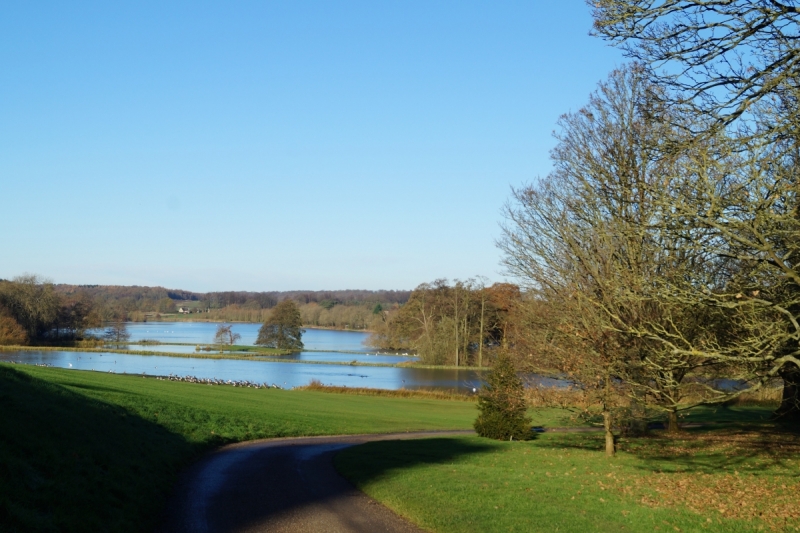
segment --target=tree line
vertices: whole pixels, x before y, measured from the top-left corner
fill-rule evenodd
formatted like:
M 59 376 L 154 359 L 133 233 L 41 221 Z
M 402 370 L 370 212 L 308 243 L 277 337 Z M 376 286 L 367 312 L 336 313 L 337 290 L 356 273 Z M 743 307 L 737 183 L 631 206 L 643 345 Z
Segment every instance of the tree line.
M 0 344 L 13 345 L 37 342 L 71 341 L 85 339 L 87 330 L 106 325 L 112 329 L 121 331 L 121 323 L 131 320 L 146 320 L 154 314 L 174 314 L 180 302 L 193 302 L 205 310 L 204 318 L 223 322 L 238 321 L 263 323 L 269 319 L 275 307 L 284 301 L 291 301 L 297 306 L 304 325 L 343 329 L 370 330 L 380 319 L 378 310 L 392 310 L 407 300 L 410 291 L 377 291 L 355 290 L 333 291 L 291 291 L 264 293 L 244 292 L 194 293 L 189 291 L 165 289 L 160 287 L 77 285 L 55 284 L 36 275 L 27 275 L 8 280 L 0 280 Z
M 101 318 L 93 299 L 83 292 L 64 294 L 57 291 L 53 284 L 36 276 L 27 275 L 8 280 L 0 280 L 0 345 L 24 344 L 37 340 L 79 340 L 83 338 L 87 329 L 101 326 Z
M 500 282 L 487 287 L 482 279 L 455 280 L 452 284 L 443 278 L 430 283 L 423 283 L 412 292 L 407 303 L 401 307 L 390 310 L 381 310 L 370 342 L 378 348 L 390 350 L 411 350 L 418 354 L 423 363 L 436 365 L 481 366 L 488 362 L 488 353 L 508 344 L 514 322 L 513 314 L 522 295 L 518 286 Z
M 378 303 L 387 306 L 400 305 L 406 302 L 411 291 L 376 290 L 302 291 L 275 291 L 263 292 L 241 291 L 227 291 L 202 293 L 158 287 L 83 285 L 58 284 L 53 286 L 56 292 L 67 297 L 80 297 L 91 300 L 104 320 L 111 320 L 121 315 L 136 321 L 145 320 L 149 314 L 174 314 L 181 305 L 191 309 L 215 314 L 204 318 L 220 320 L 262 322 L 268 311 L 284 299 L 290 299 L 301 305 L 316 304 L 328 310 L 336 306 L 353 306 L 371 309 Z M 365 326 L 355 329 L 369 329 Z

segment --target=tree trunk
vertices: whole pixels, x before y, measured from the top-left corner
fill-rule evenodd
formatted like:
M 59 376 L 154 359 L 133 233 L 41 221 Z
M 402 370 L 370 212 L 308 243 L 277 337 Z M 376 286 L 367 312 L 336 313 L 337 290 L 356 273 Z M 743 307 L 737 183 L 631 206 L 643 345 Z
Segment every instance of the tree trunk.
M 667 429 L 668 433 L 673 434 L 681 432 L 678 422 L 678 417 L 676 411 L 669 411 L 668 416 L 668 422 Z
M 615 456 L 615 447 L 614 436 L 612 430 L 612 419 L 611 414 L 607 409 L 603 413 L 603 418 L 605 433 L 605 452 L 606 456 L 611 457 Z
M 630 402 L 630 418 L 628 430 L 629 435 L 638 437 L 646 435 L 648 433 L 648 429 L 646 417 L 646 408 L 644 402 L 636 398 L 632 398 Z
M 775 418 L 783 420 L 800 421 L 800 368 L 791 363 L 786 363 L 779 373 L 784 382 L 782 399 L 779 407 L 774 414 Z
M 481 312 L 480 319 L 479 348 L 478 359 L 478 367 L 482 367 L 482 351 L 484 340 L 484 320 L 485 300 L 485 296 L 483 293 L 484 289 L 481 289 L 482 291 Z
M 458 289 L 456 285 L 455 290 L 454 325 L 455 327 L 455 366 L 458 367 L 459 365 L 459 335 L 458 304 Z

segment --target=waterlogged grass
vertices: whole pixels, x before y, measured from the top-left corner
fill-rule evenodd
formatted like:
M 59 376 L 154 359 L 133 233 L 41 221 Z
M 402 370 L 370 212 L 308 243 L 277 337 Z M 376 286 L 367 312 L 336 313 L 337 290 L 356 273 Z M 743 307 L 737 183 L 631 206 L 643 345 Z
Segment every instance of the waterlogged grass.
M 153 355 L 177 357 L 189 357 L 219 359 L 253 359 L 253 356 L 269 356 L 288 355 L 292 351 L 250 346 L 227 346 L 225 352 L 220 353 L 216 347 L 211 350 L 201 350 L 187 353 L 169 352 L 154 350 L 137 350 L 121 349 L 110 346 L 91 347 L 87 346 L 52 346 L 6 345 L 0 347 L 0 351 L 63 351 L 93 353 L 114 353 L 138 355 Z M 195 346 L 194 344 L 180 343 L 159 343 L 159 345 Z M 148 342 L 139 342 L 137 343 L 125 343 L 125 345 L 134 345 L 147 346 L 153 344 Z M 241 352 L 247 355 L 236 355 Z
M 226 443 L 270 437 L 469 428 L 475 415 L 474 404 L 456 401 L 335 395 L 309 391 L 289 391 L 202 385 L 118 375 L 0 363 L 0 531 L 151 531 L 178 472 L 200 453 Z
M 162 356 L 182 358 L 220 359 L 237 360 L 249 360 L 265 362 L 275 361 L 271 356 L 288 355 L 292 351 L 243 345 L 236 345 L 226 346 L 224 352 L 219 352 L 216 347 L 209 351 L 203 350 L 186 353 L 151 350 L 139 350 L 117 349 L 106 347 L 54 346 L 0 345 L 0 351 L 64 351 L 88 353 L 114 353 L 147 356 Z M 436 369 L 489 370 L 482 367 L 463 367 L 422 365 L 415 362 L 395 363 L 361 362 L 354 360 L 349 362 L 335 361 L 313 361 L 289 359 L 281 359 L 276 362 L 287 363 L 358 366 L 371 367 L 407 367 Z M 171 345 L 194 346 L 194 344 L 182 343 L 158 343 L 165 345 Z M 125 343 L 129 345 L 149 346 L 149 342 Z M 336 352 L 340 353 L 361 353 L 359 352 Z M 325 352 L 324 350 L 310 350 L 312 351 Z
M 602 453 L 602 435 L 589 434 L 545 434 L 529 442 L 499 442 L 473 437 L 453 437 L 421 440 L 371 443 L 345 450 L 336 457 L 336 467 L 367 493 L 427 529 L 442 533 L 513 531 L 607 532 L 698 531 L 720 532 L 781 531 L 800 531 L 800 510 L 795 503 L 800 484 L 800 445 L 796 435 L 778 433 L 763 427 L 758 431 L 732 430 L 692 432 L 673 438 L 662 434 L 648 438 L 623 440 L 617 457 L 608 460 Z
M 252 345 L 227 345 L 223 346 L 215 345 L 197 345 L 202 349 L 198 351 L 218 351 L 222 350 L 226 352 L 234 352 L 251 353 L 259 355 L 286 355 L 292 353 L 290 350 L 278 349 Z

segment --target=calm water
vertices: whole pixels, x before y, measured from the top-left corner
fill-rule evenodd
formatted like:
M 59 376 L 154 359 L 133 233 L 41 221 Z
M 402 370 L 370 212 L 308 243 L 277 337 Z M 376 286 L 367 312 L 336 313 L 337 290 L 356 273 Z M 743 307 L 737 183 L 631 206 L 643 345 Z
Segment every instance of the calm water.
M 37 351 L 0 352 L 0 361 L 12 361 L 28 364 L 44 364 L 56 367 L 132 374 L 194 376 L 200 378 L 215 378 L 225 380 L 246 380 L 259 383 L 276 384 L 285 388 L 307 385 L 313 378 L 327 385 L 392 389 L 434 389 L 469 390 L 482 386 L 481 373 L 471 370 L 352 366 L 345 364 L 324 364 L 280 362 L 289 359 L 300 361 L 321 361 L 333 363 L 363 362 L 396 363 L 414 358 L 395 355 L 377 355 L 363 344 L 369 334 L 357 332 L 307 329 L 302 338 L 307 349 L 321 351 L 306 351 L 282 357 L 266 357 L 261 360 L 236 360 L 102 353 L 87 353 L 64 351 L 53 352 Z M 198 344 L 212 343 L 217 323 L 173 323 L 130 323 L 128 327 L 132 341 L 150 339 L 165 342 L 180 342 Z M 194 353 L 196 346 L 154 345 L 129 345 L 132 350 L 175 351 L 179 353 Z M 253 344 L 257 335 L 259 324 L 234 324 L 233 330 L 243 336 L 239 344 Z M 558 385 L 558 381 L 541 378 L 539 382 L 548 386 Z
M 345 352 L 321 351 L 304 351 L 287 355 L 275 356 L 270 356 L 269 360 L 286 360 L 309 361 L 336 362 L 348 363 L 352 361 L 363 363 L 374 363 L 394 364 L 416 360 L 416 357 L 397 355 L 379 355 L 374 351 L 368 353 L 351 351 Z M 149 344 L 144 345 L 130 344 L 119 348 L 136 351 L 145 351 L 187 354 L 205 353 L 218 354 L 216 350 L 209 352 L 204 351 L 198 352 L 195 345 L 153 345 Z
M 84 353 L 63 351 L 53 352 L 22 351 L 18 352 L 0 352 L 0 361 L 13 361 L 29 364 L 45 364 L 63 368 L 132 374 L 193 376 L 201 378 L 216 378 L 226 380 L 245 380 L 261 383 L 276 384 L 284 388 L 306 385 L 314 378 L 328 385 L 390 389 L 411 388 L 440 388 L 466 390 L 480 386 L 481 381 L 479 372 L 466 370 L 424 369 L 385 367 L 371 367 L 330 364 L 312 364 L 239 360 L 224 360 L 158 356 L 143 356 L 109 353 Z
M 128 323 L 127 328 L 131 336 L 130 340 L 134 342 L 145 340 L 156 340 L 169 343 L 212 344 L 219 323 L 193 322 L 149 322 L 147 323 Z M 368 352 L 372 350 L 364 344 L 370 334 L 364 332 L 306 329 L 302 337 L 306 350 L 343 351 Z M 252 345 L 256 341 L 260 324 L 232 324 L 233 333 L 241 334 L 241 338 L 238 343 L 244 345 Z

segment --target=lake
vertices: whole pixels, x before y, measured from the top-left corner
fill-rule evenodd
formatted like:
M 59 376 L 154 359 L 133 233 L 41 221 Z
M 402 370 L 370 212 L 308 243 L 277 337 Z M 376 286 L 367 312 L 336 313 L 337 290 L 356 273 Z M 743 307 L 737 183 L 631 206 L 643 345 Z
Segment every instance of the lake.
M 283 388 L 290 388 L 309 384 L 312 379 L 316 379 L 327 385 L 392 389 L 441 389 L 468 390 L 481 384 L 480 373 L 468 370 L 353 366 L 342 364 L 291 363 L 279 361 L 245 360 L 209 359 L 161 356 L 145 356 L 110 353 L 87 353 L 63 351 L 21 351 L 17 352 L 0 352 L 0 361 L 13 361 L 28 364 L 44 364 L 56 367 L 132 374 L 194 376 L 200 378 L 214 378 L 226 380 L 246 380 L 259 383 L 276 384 Z
M 212 344 L 219 323 L 199 322 L 149 322 L 147 323 L 128 323 L 127 327 L 132 342 L 137 342 L 145 340 L 155 340 L 168 343 Z M 372 350 L 365 345 L 370 334 L 364 332 L 315 329 L 307 328 L 302 337 L 306 350 L 341 351 L 368 352 Z M 251 324 L 233 323 L 232 331 L 241 335 L 238 345 L 254 345 L 261 324 Z M 102 330 L 93 330 L 94 334 L 102 334 Z
M 400 355 L 377 355 L 364 344 L 369 334 L 359 332 L 307 329 L 302 339 L 309 350 L 288 356 L 255 358 L 247 360 L 135 355 L 130 354 L 59 351 L 30 351 L 0 352 L 0 360 L 81 370 L 159 376 L 175 375 L 238 381 L 243 380 L 288 388 L 306 385 L 314 378 L 327 385 L 389 389 L 444 389 L 466 391 L 481 387 L 483 372 L 466 369 L 447 369 L 353 366 L 346 364 L 353 360 L 372 363 L 395 363 L 414 358 Z M 131 341 L 154 340 L 161 342 L 207 344 L 212 342 L 217 327 L 215 323 L 178 322 L 174 323 L 128 323 Z M 253 344 L 260 324 L 234 324 L 233 330 L 243 336 L 239 344 Z M 130 345 L 130 349 L 164 351 L 168 348 L 185 353 L 194 353 L 194 346 L 165 345 Z M 558 381 L 539 377 L 536 381 L 548 386 L 558 385 Z

